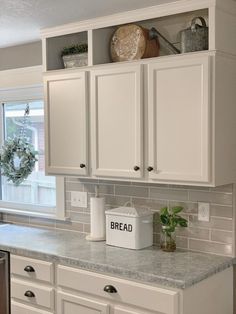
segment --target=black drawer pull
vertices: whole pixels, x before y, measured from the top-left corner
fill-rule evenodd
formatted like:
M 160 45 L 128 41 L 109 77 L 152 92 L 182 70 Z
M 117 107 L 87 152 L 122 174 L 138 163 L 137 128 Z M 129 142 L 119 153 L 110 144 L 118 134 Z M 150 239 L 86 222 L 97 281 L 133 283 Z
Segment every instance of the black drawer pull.
M 115 287 L 111 285 L 107 285 L 104 287 L 104 291 L 108 293 L 117 293 L 117 291 Z
M 86 165 L 81 163 L 80 166 L 80 168 L 85 168 L 86 166 Z
M 136 166 L 134 166 L 134 171 L 136 171 L 140 170 L 140 167 Z
M 153 167 L 150 166 L 146 169 L 150 172 L 153 171 Z
M 35 272 L 34 268 L 32 266 L 28 265 L 24 268 L 25 273 L 26 272 Z
M 24 296 L 31 298 L 35 297 L 35 294 L 31 291 L 29 290 L 25 292 Z

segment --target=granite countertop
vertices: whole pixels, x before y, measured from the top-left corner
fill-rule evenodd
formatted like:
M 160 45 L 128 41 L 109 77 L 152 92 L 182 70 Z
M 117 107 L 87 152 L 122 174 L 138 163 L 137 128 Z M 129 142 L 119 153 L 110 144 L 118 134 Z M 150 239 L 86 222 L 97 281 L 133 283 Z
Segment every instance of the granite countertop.
M 230 257 L 225 257 L 202 253 L 178 250 L 173 253 L 169 253 L 163 252 L 157 248 L 153 247 L 140 250 L 131 250 L 108 246 L 103 242 L 88 242 L 83 234 L 79 234 L 74 232 L 50 230 L 38 228 L 33 228 L 10 224 L 0 225 L 0 249 L 8 251 L 12 253 L 34 258 L 57 262 L 64 265 L 80 267 L 82 269 L 88 270 L 155 285 L 163 285 L 168 287 L 184 289 L 193 285 L 233 265 L 234 259 Z

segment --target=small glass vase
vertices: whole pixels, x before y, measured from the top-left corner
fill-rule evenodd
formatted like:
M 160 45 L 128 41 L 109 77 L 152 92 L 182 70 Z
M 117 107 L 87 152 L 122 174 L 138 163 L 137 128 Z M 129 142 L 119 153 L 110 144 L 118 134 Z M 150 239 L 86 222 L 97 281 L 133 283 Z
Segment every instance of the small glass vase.
M 175 232 L 168 232 L 168 227 L 162 226 L 161 231 L 160 242 L 161 248 L 163 251 L 170 252 L 174 252 L 176 249 L 176 236 Z

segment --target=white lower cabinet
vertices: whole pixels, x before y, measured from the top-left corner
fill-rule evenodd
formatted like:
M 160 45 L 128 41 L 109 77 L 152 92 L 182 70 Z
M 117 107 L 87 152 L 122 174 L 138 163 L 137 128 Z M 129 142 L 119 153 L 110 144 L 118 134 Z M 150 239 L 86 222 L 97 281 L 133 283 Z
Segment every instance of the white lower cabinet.
M 138 310 L 127 307 L 124 305 L 119 306 L 113 304 L 108 301 L 101 301 L 95 300 L 93 296 L 87 297 L 82 296 L 64 292 L 58 292 L 57 297 L 57 314 L 79 314 L 77 313 L 86 314 L 151 314 L 151 312 L 139 309 Z M 159 314 L 159 312 L 155 312 L 155 314 Z
M 11 314 L 233 314 L 233 269 L 231 267 L 185 289 L 178 289 L 161 286 L 155 286 L 118 278 L 93 272 L 61 265 L 51 265 L 51 263 L 20 257 L 21 266 L 16 267 L 17 256 L 13 256 L 12 263 L 13 267 L 11 271 Z M 54 269 L 56 266 L 55 281 L 48 278 L 48 284 L 46 278 L 42 274 L 42 268 L 50 270 Z M 32 273 L 30 279 L 22 272 L 21 268 L 32 271 L 33 265 L 36 272 L 35 277 L 42 279 L 35 279 Z
M 54 264 L 51 262 L 47 262 L 36 259 L 14 255 L 11 255 L 10 261 L 11 277 L 11 314 L 48 314 L 55 313 L 54 308 L 55 310 L 54 301 L 55 297 L 54 276 Z
M 11 303 L 11 314 L 51 314 L 51 313 L 46 311 L 29 306 L 13 301 Z
M 80 313 L 87 314 L 108 314 L 110 313 L 109 309 L 110 307 L 108 303 L 102 302 L 97 301 L 91 298 L 86 297 L 82 296 L 74 295 L 68 293 L 62 292 L 58 292 L 57 295 L 57 314 L 76 314 Z
M 43 307 L 48 309 L 49 310 L 53 310 L 54 306 L 54 288 L 45 286 L 40 284 L 30 282 L 16 279 L 12 277 L 11 284 L 11 297 L 20 301 L 22 301 L 29 304 Z
M 59 265 L 57 269 L 57 280 L 58 284 L 61 289 L 72 289 L 78 293 L 85 293 L 96 299 L 107 300 L 111 305 L 112 311 L 114 306 L 115 313 L 120 311 L 125 310 L 125 306 L 130 307 L 140 308 L 140 311 L 134 312 L 132 313 L 143 314 L 153 312 L 156 314 L 179 314 L 179 291 L 175 289 L 167 289 L 160 287 L 154 287 L 147 285 L 113 277 L 73 268 Z M 122 308 L 116 307 L 120 304 L 123 304 Z M 62 311 L 58 314 L 64 314 Z
M 114 310 L 113 314 L 149 314 L 151 313 L 143 310 L 138 310 L 134 309 L 126 308 L 123 306 L 114 306 Z M 157 312 L 154 314 L 158 314 Z

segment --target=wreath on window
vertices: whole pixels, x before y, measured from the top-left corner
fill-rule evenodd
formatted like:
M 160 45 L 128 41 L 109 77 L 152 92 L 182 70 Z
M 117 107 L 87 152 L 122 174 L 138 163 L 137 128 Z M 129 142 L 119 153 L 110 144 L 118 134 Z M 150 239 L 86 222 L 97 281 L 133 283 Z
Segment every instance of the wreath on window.
M 23 125 L 19 136 L 14 136 L 13 138 L 6 140 L 2 147 L 2 151 L 0 155 L 0 161 L 1 173 L 6 177 L 8 181 L 12 181 L 17 186 L 21 184 L 32 172 L 34 168 L 35 164 L 37 160 L 36 156 L 37 152 L 34 149 L 33 145 L 31 145 L 25 135 L 25 129 L 26 119 L 29 114 L 29 107 L 28 104 L 25 110 Z

